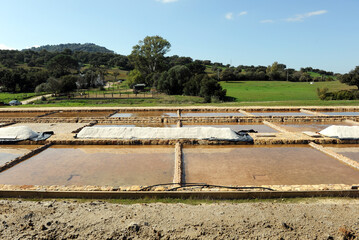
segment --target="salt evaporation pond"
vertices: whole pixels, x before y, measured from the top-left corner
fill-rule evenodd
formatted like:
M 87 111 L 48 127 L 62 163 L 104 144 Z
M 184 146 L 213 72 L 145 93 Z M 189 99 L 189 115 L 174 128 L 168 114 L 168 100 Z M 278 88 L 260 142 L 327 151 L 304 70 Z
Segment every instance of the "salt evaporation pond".
M 328 127 L 333 125 L 340 126 L 356 126 L 356 125 L 344 122 L 322 122 L 314 123 L 304 122 L 298 123 L 296 122 L 295 124 L 289 123 L 280 125 L 280 126 L 289 131 L 294 132 L 300 132 L 307 131 L 318 132 Z
M 0 118 L 12 118 L 29 117 L 37 117 L 45 114 L 48 112 L 26 112 L 21 111 L 17 112 L 1 112 L 0 114 Z
M 242 113 L 238 112 L 220 112 L 216 111 L 210 112 L 187 112 L 183 111 L 181 114 L 182 117 L 224 117 L 241 116 L 247 116 Z
M 176 112 L 172 112 L 154 111 L 140 111 L 136 112 L 119 112 L 112 115 L 110 117 L 117 118 L 121 118 L 138 117 L 177 117 L 177 113 Z
M 325 147 L 326 148 L 331 150 L 335 152 L 351 159 L 359 163 L 359 145 L 357 144 L 339 144 L 335 145 L 324 145 Z
M 69 112 L 63 111 L 65 112 L 62 111 L 55 113 L 45 116 L 47 117 L 54 118 L 60 117 L 58 118 L 67 117 L 106 117 L 114 113 L 114 111 L 87 111 L 89 112 L 83 111 L 73 111 Z
M 359 112 L 320 112 L 323 114 L 331 116 L 359 116 Z
M 239 131 L 246 130 L 250 130 L 252 129 L 258 132 L 263 133 L 273 133 L 278 132 L 278 131 L 266 125 L 262 124 L 250 124 L 226 123 L 220 124 L 214 123 L 206 123 L 202 124 L 194 124 L 196 125 L 188 124 L 183 124 L 183 127 L 208 127 L 225 128 L 229 128 L 234 131 L 238 132 Z
M 155 123 L 136 123 L 125 125 L 118 125 L 114 124 L 110 125 L 111 124 L 107 124 L 101 123 L 103 124 L 97 124 L 92 127 L 169 127 L 173 128 L 178 126 L 173 124 Z
M 0 184 L 27 185 L 89 185 L 104 186 L 106 185 L 113 186 L 150 185 L 164 183 L 169 183 L 173 181 L 174 161 L 174 151 L 173 147 L 147 146 L 84 146 L 53 146 L 33 157 L 1 173 L 0 174 Z
M 300 111 L 296 112 L 291 111 L 285 112 L 280 112 L 270 111 L 266 112 L 247 112 L 256 116 L 313 116 L 313 115 L 305 113 L 299 112 Z
M 282 146 L 209 146 L 184 147 L 183 151 L 184 155 L 185 177 L 185 182 L 190 183 L 204 183 L 216 185 L 236 185 L 240 186 L 247 185 L 253 186 L 266 185 L 296 185 L 329 184 L 357 184 L 359 181 L 359 171 L 343 164 L 331 157 L 326 155 L 319 151 L 305 145 L 295 146 L 282 145 Z
M 19 157 L 28 153 L 32 150 L 38 147 L 39 146 L 29 145 L 0 145 L 0 165 L 2 165 L 7 162 L 13 160 L 18 157 Z

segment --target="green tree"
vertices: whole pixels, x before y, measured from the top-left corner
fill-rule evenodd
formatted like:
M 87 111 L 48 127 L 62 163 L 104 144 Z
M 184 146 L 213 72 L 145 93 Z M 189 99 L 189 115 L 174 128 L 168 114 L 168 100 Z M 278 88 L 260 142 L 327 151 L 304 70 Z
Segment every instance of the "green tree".
M 281 73 L 285 71 L 286 65 L 278 63 L 279 62 L 275 62 L 271 65 L 273 66 L 268 66 L 266 72 L 270 80 L 274 81 L 275 80 L 280 80 L 281 76 Z
M 357 86 L 358 90 L 359 88 L 359 66 L 356 66 L 356 68 L 348 73 L 341 76 L 339 79 L 341 82 L 346 84 L 350 86 Z
M 173 67 L 167 72 L 163 72 L 163 73 L 159 79 L 157 85 L 157 90 L 171 95 L 179 95 L 183 93 L 183 89 L 185 85 L 190 79 L 192 75 L 191 74 L 190 70 L 185 66 L 178 65 Z
M 144 78 L 142 74 L 139 70 L 135 69 L 131 71 L 130 71 L 128 75 L 128 77 L 126 81 L 127 84 L 131 89 L 135 84 L 144 83 Z
M 213 97 L 223 101 L 226 95 L 226 90 L 224 89 L 222 89 L 221 85 L 218 83 L 216 79 L 206 76 L 202 79 L 201 84 L 200 91 L 199 95 L 205 99 L 205 102 L 211 102 L 211 100 Z
M 192 77 L 184 86 L 184 90 L 183 90 L 185 95 L 194 96 L 199 96 L 199 92 L 200 93 L 202 79 L 206 77 L 208 75 L 206 74 L 200 74 Z
M 165 62 L 165 54 L 170 51 L 171 44 L 165 39 L 159 36 L 148 36 L 143 40 L 139 41 L 139 43 L 134 46 L 131 54 L 129 58 L 131 62 L 142 74 L 146 75 L 152 73 L 161 71 L 163 66 Z
M 299 79 L 300 82 L 308 82 L 312 80 L 311 76 L 306 72 L 302 73 Z
M 220 75 L 221 81 L 236 81 L 237 79 L 234 73 L 234 69 L 230 68 L 227 68 L 223 71 L 222 71 Z
M 77 70 L 78 66 L 79 66 L 77 60 L 71 56 L 62 54 L 59 54 L 52 58 L 47 64 L 47 68 L 52 72 L 54 76 L 59 77 L 70 73 L 71 70 Z

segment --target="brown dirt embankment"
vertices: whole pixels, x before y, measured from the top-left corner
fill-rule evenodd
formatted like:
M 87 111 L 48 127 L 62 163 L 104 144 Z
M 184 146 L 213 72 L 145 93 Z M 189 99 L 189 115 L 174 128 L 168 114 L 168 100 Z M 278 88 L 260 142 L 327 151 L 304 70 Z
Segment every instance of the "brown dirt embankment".
M 289 202 L 278 200 L 256 203 L 206 203 L 198 205 L 153 203 L 144 203 L 125 205 L 98 201 L 80 202 L 72 200 L 60 201 L 17 201 L 1 200 L 0 229 L 0 239 L 7 239 L 353 239 L 358 236 L 359 232 L 358 218 L 359 214 L 359 200 L 339 199 L 308 199 L 297 202 Z

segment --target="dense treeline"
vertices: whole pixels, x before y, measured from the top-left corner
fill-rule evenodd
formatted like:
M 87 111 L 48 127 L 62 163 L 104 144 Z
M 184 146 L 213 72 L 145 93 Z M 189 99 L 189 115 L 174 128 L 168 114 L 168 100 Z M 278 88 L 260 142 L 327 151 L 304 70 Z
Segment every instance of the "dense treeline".
M 320 99 L 323 100 L 354 100 L 359 99 L 359 66 L 355 66 L 357 67 L 355 69 L 350 71 L 350 72 L 343 75 L 339 76 L 339 80 L 343 83 L 344 83 L 350 86 L 355 86 L 358 88 L 356 89 L 346 90 L 342 90 L 334 92 L 329 92 L 328 88 L 319 89 L 318 87 L 317 92 L 317 93 Z
M 21 51 L 13 50 L 0 50 L 0 91 L 15 92 L 30 92 L 37 91 L 66 92 L 71 91 L 75 88 L 86 88 L 102 86 L 105 82 L 105 77 L 111 67 L 129 71 L 127 84 L 131 87 L 138 83 L 144 83 L 152 89 L 169 94 L 200 96 L 204 97 L 207 102 L 214 99 L 223 100 L 226 93 L 220 86 L 219 81 L 293 81 L 298 82 L 321 81 L 332 81 L 335 73 L 309 67 L 303 68 L 299 71 L 289 68 L 282 64 L 276 62 L 269 66 L 248 66 L 240 65 L 236 67 L 216 62 L 213 63 L 209 60 L 194 60 L 189 57 L 181 57 L 176 55 L 165 57 L 171 46 L 168 41 L 158 36 L 148 37 L 134 46 L 131 55 L 126 56 L 101 49 L 102 47 L 92 44 L 68 44 L 40 47 L 35 51 L 30 49 Z M 63 49 L 71 46 L 75 51 Z M 97 50 L 105 52 L 93 52 Z
M 69 43 L 65 44 L 51 45 L 46 45 L 38 47 L 33 47 L 29 49 L 33 51 L 38 51 L 45 50 L 51 52 L 61 52 L 67 49 L 74 51 L 100 53 L 114 53 L 114 52 L 104 47 L 91 43 L 79 44 L 81 43 Z
M 29 67 L 46 67 L 47 64 L 51 59 L 60 54 L 72 56 L 79 64 L 79 65 L 88 64 L 95 66 L 104 66 L 108 68 L 113 67 L 117 67 L 124 70 L 130 70 L 134 68 L 129 64 L 128 57 L 123 55 L 111 53 L 87 52 L 74 52 L 66 48 L 63 52 L 50 52 L 45 50 L 39 51 L 26 50 L 22 51 L 12 50 L 0 50 L 0 63 L 3 67 L 10 68 L 18 67 L 25 64 Z
M 237 67 L 233 67 L 227 68 L 222 71 L 217 67 L 211 67 L 220 72 L 220 79 L 223 81 L 284 81 L 301 82 L 324 81 L 332 81 L 333 79 L 334 73 L 321 70 L 316 71 L 316 69 L 307 68 L 296 71 L 295 69 L 287 68 L 286 65 L 275 62 L 270 66 L 245 66 L 241 65 Z M 314 77 L 310 74 L 311 72 L 321 74 L 325 74 L 318 76 Z
M 108 69 L 114 67 L 125 70 L 129 70 L 133 69 L 127 56 L 112 53 L 74 52 L 66 48 L 63 52 L 51 52 L 44 50 L 38 51 L 26 50 L 22 51 L 12 50 L 0 50 L 0 90 L 8 92 L 32 92 L 36 90 L 40 91 L 61 92 L 65 92 L 70 91 L 77 87 L 81 88 L 96 87 L 104 84 L 104 79 Z M 71 79 L 77 83 L 69 84 L 74 87 L 70 90 L 67 76 L 73 76 Z M 90 66 L 83 71 L 79 70 L 86 64 Z M 55 78 L 59 88 L 53 88 Z

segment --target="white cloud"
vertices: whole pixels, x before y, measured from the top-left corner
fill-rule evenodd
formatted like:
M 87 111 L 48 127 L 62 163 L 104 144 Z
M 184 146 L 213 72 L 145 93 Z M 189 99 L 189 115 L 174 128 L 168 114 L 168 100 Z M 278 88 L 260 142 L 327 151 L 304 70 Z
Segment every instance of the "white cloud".
M 225 17 L 227 20 L 233 20 L 234 16 L 233 18 L 233 14 L 234 13 L 230 12 L 226 14 Z
M 169 3 L 176 2 L 179 0 L 155 0 L 158 2 L 165 3 Z
M 318 10 L 320 11 L 307 12 L 309 13 L 302 14 L 298 14 L 294 17 L 289 18 L 285 19 L 285 20 L 289 22 L 293 22 L 304 21 L 305 18 L 307 18 L 318 15 L 326 14 L 329 11 L 325 10 Z
M 247 11 L 243 11 L 239 13 L 238 16 L 248 15 L 247 14 L 249 13 Z
M 274 23 L 274 20 L 270 19 L 268 19 L 260 21 L 260 23 Z
M 6 44 L 1 44 L 0 42 L 0 50 L 15 50 L 17 49 L 4 45 Z

